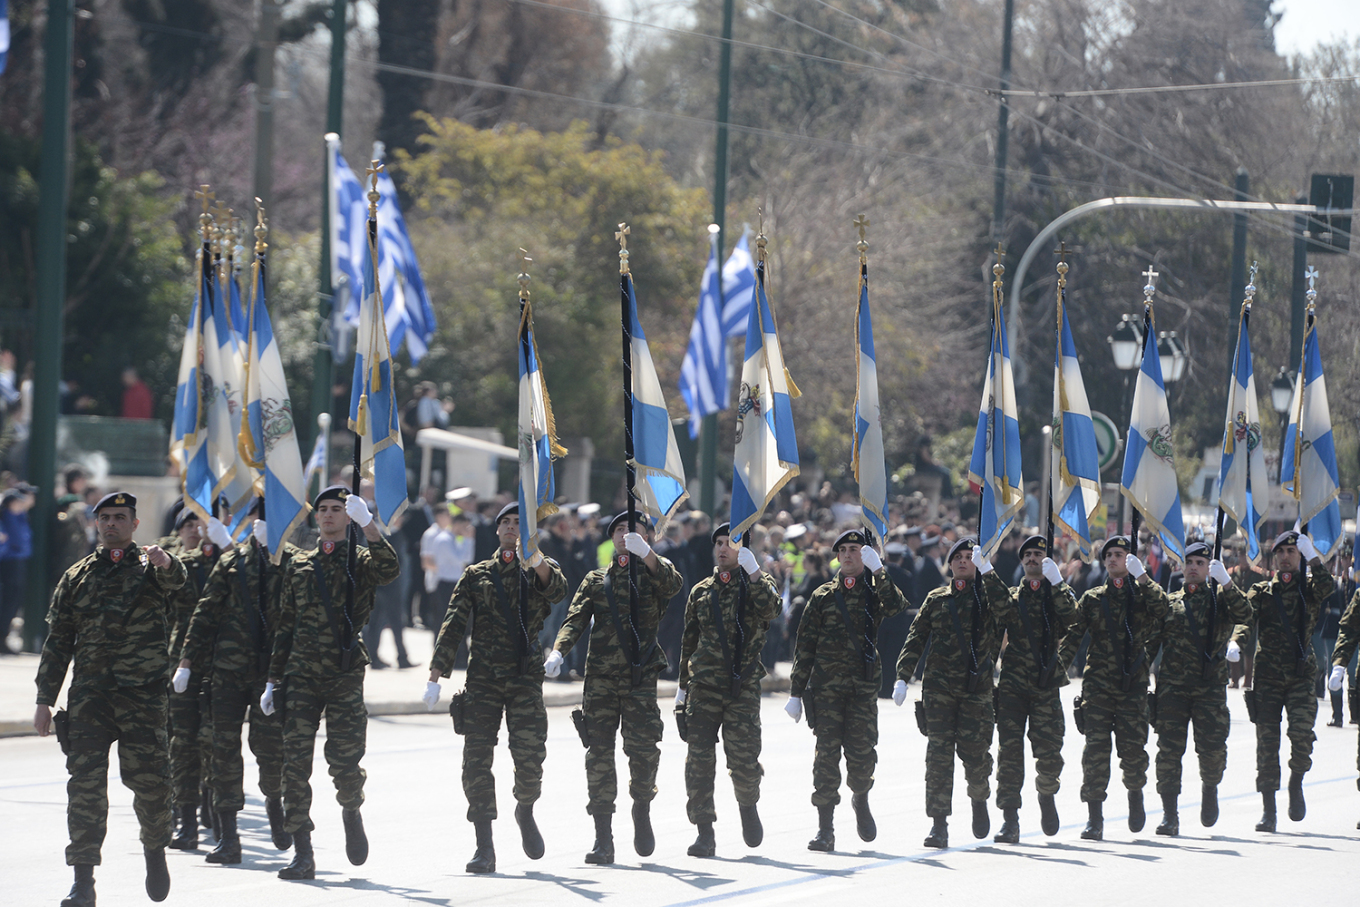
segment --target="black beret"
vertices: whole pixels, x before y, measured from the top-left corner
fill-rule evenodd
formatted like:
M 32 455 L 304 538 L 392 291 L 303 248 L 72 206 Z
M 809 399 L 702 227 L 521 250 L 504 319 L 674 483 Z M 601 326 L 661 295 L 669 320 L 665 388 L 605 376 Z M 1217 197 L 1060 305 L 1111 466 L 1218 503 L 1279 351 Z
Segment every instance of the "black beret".
M 952 561 L 955 555 L 962 551 L 966 550 L 970 551 L 977 546 L 977 540 L 971 537 L 963 537 L 956 541 L 950 549 L 945 562 L 947 564 Z
M 519 516 L 519 504 L 517 500 L 504 506 L 499 512 L 495 520 L 495 524 L 497 528 L 502 520 L 509 516 Z
M 1046 555 L 1048 550 L 1047 541 L 1044 536 L 1036 535 L 1032 535 L 1024 540 L 1019 549 L 1019 555 L 1022 556 L 1027 550 L 1034 549 L 1038 550 Z
M 1116 547 L 1122 548 L 1129 552 L 1132 552 L 1132 544 L 1130 538 L 1124 535 L 1115 535 L 1109 537 L 1104 543 L 1101 550 L 1101 559 L 1103 560 L 1110 549 Z
M 326 500 L 335 500 L 343 504 L 351 492 L 345 485 L 335 484 L 322 489 L 316 496 L 313 501 L 313 508 L 319 507 L 320 503 Z
M 1283 545 L 1297 546 L 1300 533 L 1294 530 L 1287 530 L 1276 537 L 1272 546 L 1272 551 Z
M 832 547 L 832 551 L 838 551 L 843 544 L 850 543 L 855 543 L 863 546 L 867 546 L 871 544 L 866 530 L 860 529 L 850 529 L 841 533 L 836 539 Z
M 1211 546 L 1202 541 L 1191 542 L 1186 548 L 1184 553 L 1185 558 L 1193 557 L 1201 557 L 1207 559 L 1212 559 L 1212 550 Z
M 136 497 L 130 493 L 124 492 L 114 492 L 104 496 L 98 501 L 94 508 L 96 514 L 105 507 L 125 507 L 133 511 L 135 516 L 137 501 Z
M 608 525 L 606 534 L 611 537 L 620 524 L 627 524 L 629 514 L 628 511 L 623 511 L 612 518 Z M 651 530 L 651 523 L 646 514 L 639 511 L 634 511 L 634 515 L 635 525 L 640 529 Z
M 199 516 L 196 512 L 188 508 L 183 508 L 176 516 L 173 527 L 177 530 L 190 520 L 198 520 Z
M 730 522 L 724 522 L 715 528 L 711 534 L 711 542 L 716 545 L 720 537 L 731 537 L 731 526 Z

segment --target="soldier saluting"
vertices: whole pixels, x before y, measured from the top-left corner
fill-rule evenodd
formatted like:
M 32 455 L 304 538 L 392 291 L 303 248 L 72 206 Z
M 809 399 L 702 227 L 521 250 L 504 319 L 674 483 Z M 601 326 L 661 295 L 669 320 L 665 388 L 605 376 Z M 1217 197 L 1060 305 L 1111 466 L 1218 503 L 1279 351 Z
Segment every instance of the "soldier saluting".
M 47 618 L 49 629 L 37 676 L 37 706 L 33 723 L 39 736 L 48 736 L 54 725 L 52 710 L 70 664 L 74 663 L 66 713 L 57 713 L 57 732 L 67 759 L 69 845 L 66 850 L 66 864 L 73 866 L 75 881 L 63 907 L 95 907 L 93 867 L 101 862 L 100 850 L 107 829 L 109 746 L 117 739 L 122 780 L 133 792 L 146 863 L 146 891 L 153 901 L 163 901 L 169 893 L 170 881 L 164 851 L 171 838 L 171 822 L 166 683 L 170 593 L 184 585 L 187 577 L 184 565 L 156 545 L 141 548 L 131 539 L 138 525 L 135 495 L 117 491 L 98 501 L 94 510 L 100 546 L 68 569 L 57 584 Z

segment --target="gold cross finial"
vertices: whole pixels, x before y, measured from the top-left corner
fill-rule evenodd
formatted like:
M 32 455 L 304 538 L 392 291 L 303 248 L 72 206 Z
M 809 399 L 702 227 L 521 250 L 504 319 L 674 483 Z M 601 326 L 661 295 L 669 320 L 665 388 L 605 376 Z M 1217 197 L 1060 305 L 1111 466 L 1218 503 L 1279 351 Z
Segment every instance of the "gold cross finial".
M 866 238 L 866 229 L 870 225 L 870 221 L 865 215 L 861 213 L 854 219 L 853 224 L 857 229 L 859 237 L 856 247 L 860 254 L 860 261 L 861 265 L 867 264 L 867 254 L 868 244 Z
M 629 252 L 627 246 L 628 237 L 631 231 L 627 223 L 621 223 L 618 225 L 619 229 L 614 235 L 620 245 L 619 260 L 620 275 L 627 275 L 629 272 Z
M 1254 297 L 1257 291 L 1255 280 L 1258 270 L 1258 262 L 1254 260 L 1249 270 L 1249 279 L 1245 291 L 1244 307 L 1249 308 L 1254 301 Z
M 376 220 L 377 206 L 381 196 L 377 188 L 377 178 L 379 174 L 384 172 L 384 166 L 381 161 L 374 159 L 366 170 L 366 176 L 370 182 L 370 189 L 367 195 L 369 203 L 369 217 Z
M 757 249 L 757 263 L 763 263 L 766 261 L 766 252 L 768 240 L 763 231 L 763 207 L 758 208 L 758 234 L 756 239 Z
M 529 266 L 532 260 L 525 249 L 520 248 L 521 273 L 518 275 L 517 280 L 520 288 L 519 295 L 520 300 L 524 302 L 528 301 L 530 293 L 528 286 L 531 279 L 528 272 Z
M 1308 281 L 1308 289 L 1305 294 L 1307 304 L 1311 309 L 1315 304 L 1317 294 L 1315 283 L 1320 273 L 1315 266 L 1309 265 L 1305 272 L 1305 276 Z
M 1060 260 L 1056 267 L 1059 277 L 1058 285 L 1061 290 L 1066 287 L 1066 276 L 1069 270 L 1069 266 L 1066 261 L 1067 255 L 1074 254 L 1074 250 L 1069 249 L 1066 245 L 1065 241 L 1060 241 L 1060 245 L 1058 249 L 1054 250 L 1055 254 L 1059 255 Z
M 259 197 L 255 197 L 255 202 L 257 209 L 257 224 L 253 231 L 256 238 L 255 252 L 258 254 L 263 254 L 267 248 L 266 239 L 268 232 L 265 207 Z
M 1005 272 L 1005 268 L 1003 262 L 1005 253 L 1002 245 L 999 241 L 993 253 L 998 258 L 992 269 L 995 277 L 994 286 L 999 286 L 1001 277 Z
M 194 192 L 194 197 L 202 202 L 202 211 L 199 218 L 202 241 L 207 242 L 210 238 L 210 227 L 212 220 L 212 216 L 209 212 L 210 205 L 215 196 L 211 189 L 209 184 L 201 184 L 200 188 Z

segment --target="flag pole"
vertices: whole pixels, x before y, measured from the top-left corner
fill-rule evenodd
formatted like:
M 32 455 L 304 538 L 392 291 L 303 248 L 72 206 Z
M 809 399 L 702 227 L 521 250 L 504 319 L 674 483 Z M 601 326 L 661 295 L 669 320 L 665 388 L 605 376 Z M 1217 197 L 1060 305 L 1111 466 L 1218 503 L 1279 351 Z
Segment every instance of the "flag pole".
M 1141 363 L 1146 354 L 1148 343 L 1155 333 L 1155 321 L 1153 309 L 1153 296 L 1155 292 L 1155 279 L 1158 275 L 1149 264 L 1148 271 L 1143 273 L 1148 280 L 1143 289 L 1144 297 L 1144 314 L 1142 332 L 1143 333 L 1139 359 L 1141 370 Z M 1141 511 L 1129 500 L 1129 506 L 1132 511 L 1130 518 L 1130 553 L 1137 556 L 1138 552 L 1139 533 L 1142 517 Z M 1125 432 L 1132 431 L 1132 406 L 1129 416 L 1129 427 Z
M 627 242 L 631 231 L 627 223 L 619 223 L 615 237 L 620 244 L 619 261 L 621 304 L 625 461 L 627 509 L 627 524 L 629 533 L 636 533 L 637 515 L 635 488 L 636 484 L 635 441 L 633 431 L 633 375 L 631 322 L 633 314 L 631 278 Z M 638 598 L 636 558 L 630 555 L 627 560 L 630 629 L 637 638 Z M 639 638 L 636 649 L 625 649 L 631 654 L 630 663 L 635 687 L 641 680 L 641 646 Z
M 517 277 L 519 288 L 518 298 L 520 315 L 518 343 L 520 348 L 519 355 L 526 363 L 532 360 L 533 352 L 529 335 L 529 318 L 533 317 L 529 306 L 530 292 L 529 288 L 530 278 L 528 267 L 532 260 L 525 249 L 520 248 L 521 270 Z M 525 614 L 528 604 L 528 574 L 521 561 L 519 572 L 518 593 L 518 607 L 521 617 Z M 520 492 L 524 500 L 524 508 L 537 507 L 537 494 L 530 495 L 524 487 L 523 468 L 523 448 L 521 448 L 521 463 Z M 526 514 L 521 513 L 520 518 L 522 523 Z M 526 631 L 524 641 L 527 647 L 528 641 Z
M 1062 330 L 1062 326 L 1069 266 L 1065 260 L 1070 251 L 1062 240 L 1060 247 L 1055 252 L 1061 257 L 1056 269 L 1058 274 L 1055 313 L 1055 380 L 1054 407 L 1050 440 L 1048 481 L 1044 491 L 1047 502 L 1045 521 L 1046 555 L 1052 559 L 1055 537 L 1053 501 L 1053 477 L 1061 474 L 1061 448 L 1057 445 L 1061 437 Z M 1040 666 L 1040 688 L 1048 688 L 1057 664 L 1056 653 L 1052 652 L 1053 585 L 1045 576 L 1041 581 L 1043 591 L 1044 629 L 1041 639 Z
M 856 298 L 858 307 L 865 298 L 865 293 L 868 282 L 867 253 L 869 245 L 866 236 L 867 229 L 870 225 L 869 219 L 861 212 L 852 223 L 857 229 L 859 238 L 856 244 L 856 249 L 859 255 L 860 278 L 859 283 L 860 292 Z M 856 480 L 861 499 L 861 510 L 864 510 L 864 498 L 862 473 L 860 469 L 861 452 L 857 425 L 852 429 L 854 436 L 854 467 Z M 863 347 L 860 335 L 860 314 L 857 309 L 855 324 L 855 350 L 857 365 L 856 407 L 858 407 L 860 390 L 858 377 L 859 371 L 858 358 Z M 875 543 L 874 535 L 871 526 L 866 526 L 865 531 L 871 548 Z M 866 581 L 872 586 L 872 572 Z
M 1309 288 L 1306 292 L 1307 303 L 1298 377 L 1299 397 L 1297 410 L 1294 415 L 1295 432 L 1294 441 L 1294 471 L 1292 492 L 1298 504 L 1298 520 L 1301 532 L 1307 533 L 1307 524 L 1302 523 L 1302 475 L 1301 460 L 1303 452 L 1302 423 L 1308 383 L 1307 376 L 1307 341 L 1309 333 L 1314 330 L 1317 292 L 1314 285 L 1317 275 L 1316 268 L 1310 268 L 1308 274 Z

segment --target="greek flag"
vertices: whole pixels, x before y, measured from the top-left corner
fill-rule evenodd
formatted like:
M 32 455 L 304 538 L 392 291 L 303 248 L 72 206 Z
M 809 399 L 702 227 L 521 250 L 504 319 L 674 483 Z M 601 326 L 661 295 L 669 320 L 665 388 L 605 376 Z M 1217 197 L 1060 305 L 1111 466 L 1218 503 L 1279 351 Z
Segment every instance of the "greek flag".
M 729 397 L 727 370 L 726 333 L 723 329 L 723 313 L 719 283 L 717 236 L 716 231 L 710 239 L 710 256 L 702 278 L 700 298 L 681 369 L 680 391 L 689 411 L 689 433 L 691 438 L 697 438 L 702 420 L 707 416 L 726 408 Z
M 398 206 L 396 186 L 390 176 L 384 171 L 378 174 L 377 188 L 381 195 L 378 211 L 380 276 L 390 343 L 392 349 L 400 349 L 404 340 L 412 365 L 417 365 L 427 352 L 435 331 L 435 315 L 402 214 Z
M 213 495 L 223 495 L 231 508 L 231 519 L 225 522 L 234 538 L 243 527 L 245 510 L 255 493 L 256 472 L 245 459 L 238 443 L 240 421 L 243 415 L 245 384 L 245 349 L 235 320 L 239 312 L 241 329 L 245 327 L 245 317 L 237 282 L 230 272 L 230 261 L 218 259 L 217 265 L 223 279 L 221 285 L 223 292 L 215 295 L 210 318 L 205 324 L 205 338 L 210 337 L 216 342 L 216 359 L 210 353 L 204 359 L 216 393 L 210 421 L 209 446 L 210 461 L 216 461 L 215 472 L 218 479 Z M 222 407 L 224 415 L 217 413 L 217 407 Z
M 1249 557 L 1254 564 L 1260 559 L 1259 534 L 1267 512 L 1270 481 L 1266 471 L 1249 336 L 1249 308 L 1244 306 L 1241 315 L 1226 417 L 1219 480 L 1219 506 L 1240 525 L 1247 538 Z
M 181 490 L 186 501 L 192 498 L 201 501 L 211 501 L 212 484 L 207 463 L 206 411 L 203 405 L 203 332 L 205 316 L 212 293 L 211 281 L 204 273 L 206 242 L 198 260 L 200 274 L 186 329 L 178 375 L 172 427 L 171 456 L 177 461 L 181 478 Z
M 979 517 L 979 545 L 990 558 L 1011 528 L 1024 502 L 1019 429 L 1011 362 L 1003 314 L 999 298 L 994 298 L 989 364 L 983 391 L 969 471 L 970 489 L 983 497 Z
M 304 484 L 310 486 L 313 477 L 320 476 L 324 484 L 326 464 L 328 453 L 328 441 L 329 431 L 318 428 L 313 450 L 304 468 Z
M 744 230 L 722 269 L 722 282 L 723 296 L 722 319 L 723 335 L 729 338 L 743 336 L 746 331 L 756 283 L 754 261 L 749 250 L 749 230 Z
M 1077 540 L 1082 558 L 1089 561 L 1092 555 L 1090 520 L 1100 503 L 1099 455 L 1090 409 L 1065 307 L 1065 290 L 1058 299 L 1060 330 L 1055 356 L 1051 481 L 1052 508 L 1054 521 Z
M 328 174 L 330 251 L 334 312 L 354 311 L 356 324 L 358 310 L 362 301 L 363 275 L 367 255 L 367 213 L 364 189 L 341 154 L 339 136 L 329 132 L 325 137 L 328 155 Z
M 538 521 L 558 511 L 551 458 L 564 456 L 567 452 L 557 441 L 551 403 L 540 366 L 540 361 L 533 330 L 532 307 L 528 299 L 523 299 L 518 346 L 519 382 L 518 444 L 520 471 L 518 494 L 522 556 L 526 562 L 538 551 Z
M 685 476 L 668 411 L 643 329 L 638 318 L 635 289 L 630 275 L 623 275 L 622 279 L 629 306 L 629 333 L 631 349 L 631 380 L 632 408 L 630 423 L 633 445 L 633 462 L 638 478 L 635 493 L 644 510 L 662 525 L 688 496 L 685 486 Z
M 755 301 L 749 312 L 744 359 L 738 401 L 730 522 L 732 541 L 737 542 L 758 519 L 778 491 L 791 479 L 799 474 L 799 461 L 790 401 L 801 394 L 786 369 L 774 319 L 765 290 L 765 263 L 757 265 Z
M 0 0 L 0 75 L 5 71 L 8 51 L 10 44 L 10 30 L 7 6 L 8 0 Z
M 1121 492 L 1139 512 L 1149 527 L 1158 533 L 1165 548 L 1180 560 L 1184 557 L 1184 532 L 1181 504 L 1174 462 L 1174 451 L 1166 393 L 1155 336 L 1150 321 L 1135 389 L 1121 481 Z
M 1299 503 L 1299 522 L 1307 525 L 1307 531 L 1324 560 L 1330 559 L 1344 541 L 1338 500 L 1339 480 L 1334 439 L 1331 428 L 1327 393 L 1314 320 L 1310 318 L 1305 337 L 1302 369 L 1296 382 L 1281 469 L 1284 487 Z
M 867 269 L 862 271 L 857 309 L 856 336 L 858 354 L 856 373 L 857 377 L 852 462 L 865 520 L 873 527 L 880 540 L 886 537 L 888 483 L 886 469 L 872 322 L 869 304 Z

